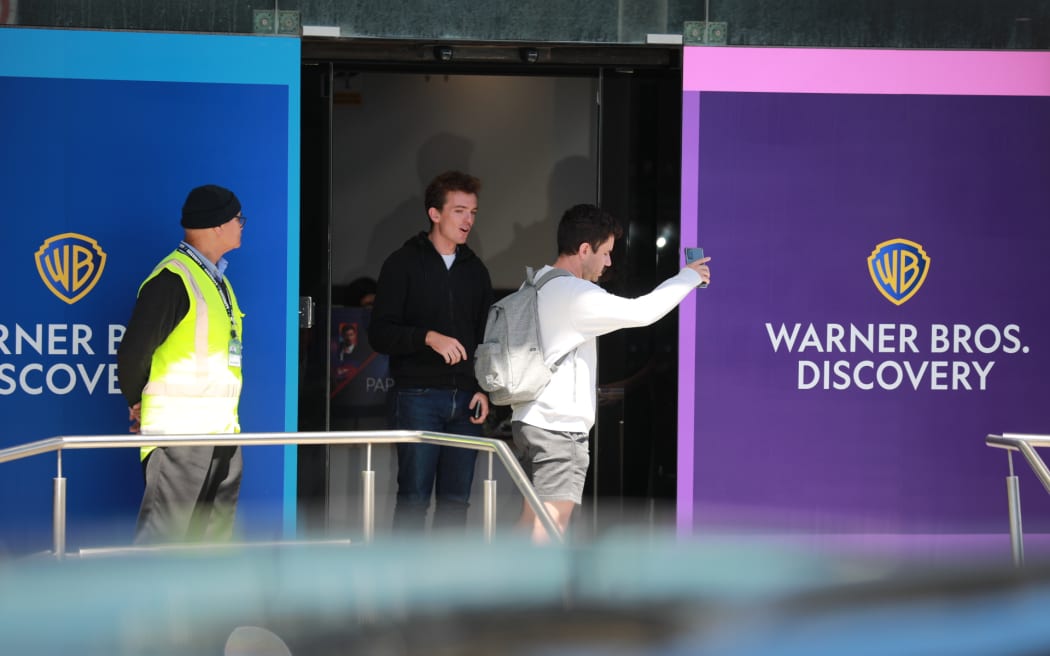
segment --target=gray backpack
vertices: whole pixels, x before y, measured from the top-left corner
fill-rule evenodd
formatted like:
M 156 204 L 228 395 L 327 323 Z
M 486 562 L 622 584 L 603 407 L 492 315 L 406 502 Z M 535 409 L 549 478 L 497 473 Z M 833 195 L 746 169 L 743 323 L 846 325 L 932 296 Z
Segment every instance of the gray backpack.
M 545 365 L 539 330 L 537 292 L 544 284 L 557 277 L 573 275 L 556 267 L 535 281 L 533 268 L 528 267 L 525 282 L 518 290 L 495 302 L 489 310 L 483 342 L 478 346 L 475 356 L 475 374 L 480 387 L 488 393 L 490 402 L 496 405 L 513 405 L 535 400 L 549 381 L 552 373 L 568 354 L 563 355 L 552 369 Z

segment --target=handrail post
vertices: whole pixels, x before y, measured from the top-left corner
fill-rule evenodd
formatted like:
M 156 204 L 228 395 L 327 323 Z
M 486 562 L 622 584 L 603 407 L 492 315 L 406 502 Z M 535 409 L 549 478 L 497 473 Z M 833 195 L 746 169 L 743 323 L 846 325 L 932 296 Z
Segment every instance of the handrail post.
M 370 543 L 374 540 L 375 512 L 375 473 L 372 469 L 372 442 L 367 442 L 366 447 L 366 466 L 362 473 L 362 507 L 363 537 L 365 544 Z
M 488 452 L 488 477 L 484 482 L 484 499 L 483 516 L 484 538 L 486 543 L 492 543 L 495 532 L 497 482 L 493 477 L 493 452 Z
M 57 449 L 57 473 L 53 481 L 53 546 L 55 558 L 64 559 L 66 547 L 66 481 L 62 474 L 62 449 Z
M 1013 471 L 1012 451 L 1008 451 L 1009 473 L 1007 480 L 1007 490 L 1009 509 L 1009 521 L 1012 558 L 1015 567 L 1020 567 L 1024 565 L 1023 533 L 1021 511 L 1019 495 L 1019 480 Z

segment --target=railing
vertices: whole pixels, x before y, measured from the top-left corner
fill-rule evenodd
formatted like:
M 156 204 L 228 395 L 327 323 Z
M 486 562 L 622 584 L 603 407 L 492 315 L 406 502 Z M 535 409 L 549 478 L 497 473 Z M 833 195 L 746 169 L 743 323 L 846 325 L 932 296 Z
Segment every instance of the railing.
M 1008 450 L 1009 474 L 1007 478 L 1007 491 L 1009 507 L 1010 535 L 1014 566 L 1022 566 L 1024 561 L 1023 536 L 1018 479 L 1014 473 L 1012 456 L 1015 450 L 1021 453 L 1046 490 L 1050 494 L 1050 470 L 1035 449 L 1039 447 L 1050 447 L 1050 435 L 1015 434 L 1005 433 L 1001 435 L 990 434 L 986 436 L 986 446 Z
M 418 431 L 352 431 L 277 433 L 247 433 L 216 435 L 148 435 L 60 436 L 0 450 L 0 464 L 50 452 L 57 452 L 57 472 L 54 482 L 53 520 L 54 556 L 65 557 L 66 535 L 66 487 L 62 472 L 62 451 L 69 449 L 124 448 L 147 446 L 211 446 L 345 445 L 366 446 L 365 468 L 362 472 L 362 505 L 364 542 L 372 542 L 374 535 L 375 482 L 372 468 L 372 444 L 418 443 L 467 448 L 488 453 L 488 477 L 484 482 L 483 528 L 486 541 L 493 539 L 496 511 L 496 482 L 493 478 L 493 455 L 498 456 L 515 484 L 554 542 L 561 542 L 563 538 L 559 529 L 536 494 L 526 475 L 505 442 L 495 439 Z

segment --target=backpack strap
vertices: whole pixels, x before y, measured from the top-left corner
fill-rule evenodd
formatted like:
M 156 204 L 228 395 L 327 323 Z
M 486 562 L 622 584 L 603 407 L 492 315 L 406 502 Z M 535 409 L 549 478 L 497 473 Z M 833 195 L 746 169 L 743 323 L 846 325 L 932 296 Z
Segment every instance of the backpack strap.
M 553 268 L 538 279 L 536 279 L 534 270 L 530 267 L 526 267 L 526 280 L 534 286 L 537 292 L 549 281 L 559 277 L 568 276 L 574 275 L 560 268 Z M 575 352 L 577 347 L 575 347 L 555 361 L 551 367 L 552 372 L 556 371 L 559 367 L 569 356 Z
M 537 291 L 548 282 L 558 277 L 569 276 L 573 275 L 569 272 L 559 268 L 553 268 L 538 279 L 535 278 L 535 274 L 531 267 L 527 267 L 526 272 L 527 278 L 536 287 Z

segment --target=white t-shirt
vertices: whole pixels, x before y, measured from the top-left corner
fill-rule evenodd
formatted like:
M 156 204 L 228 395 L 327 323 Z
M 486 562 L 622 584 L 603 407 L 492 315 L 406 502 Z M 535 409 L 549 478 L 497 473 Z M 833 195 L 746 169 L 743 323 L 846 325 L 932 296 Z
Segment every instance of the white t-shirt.
M 596 337 L 624 328 L 650 325 L 664 316 L 681 302 L 701 281 L 700 275 L 692 269 L 683 268 L 677 275 L 665 281 L 648 294 L 632 299 L 616 296 L 607 292 L 596 284 L 574 276 L 565 276 L 552 279 L 538 291 L 539 324 L 546 362 L 550 365 L 575 347 L 575 352 L 567 357 L 553 374 L 550 382 L 535 401 L 513 407 L 512 419 L 550 430 L 581 433 L 587 433 L 594 424 L 596 401 L 597 366 Z M 553 267 L 546 266 L 535 274 L 537 279 Z

